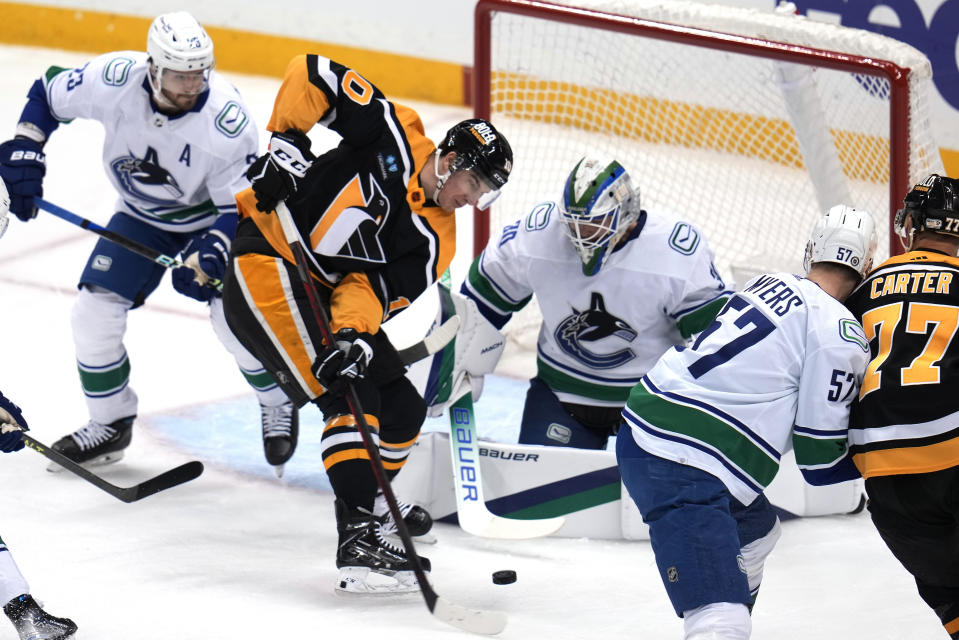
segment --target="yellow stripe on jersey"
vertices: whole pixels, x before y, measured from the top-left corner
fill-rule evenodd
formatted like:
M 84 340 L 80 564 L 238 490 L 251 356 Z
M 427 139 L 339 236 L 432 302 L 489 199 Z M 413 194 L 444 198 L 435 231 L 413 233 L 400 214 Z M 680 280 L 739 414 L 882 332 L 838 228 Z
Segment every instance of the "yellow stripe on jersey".
M 275 99 L 273 111 L 267 127 L 270 132 L 281 132 L 293 128 L 306 133 L 331 109 L 325 93 L 310 81 L 306 54 L 300 54 L 291 59 L 287 66 L 281 86 Z
M 298 308 L 291 303 L 292 295 L 288 272 L 281 258 L 256 254 L 244 254 L 235 259 L 235 271 L 248 305 L 258 319 L 261 327 L 267 334 L 303 390 L 312 399 L 324 393 L 326 388 L 312 375 L 311 368 L 321 345 L 314 345 L 305 329 L 307 325 Z
M 378 331 L 384 318 L 384 314 L 382 306 L 372 287 L 366 274 L 362 273 L 349 273 L 337 285 L 333 291 L 331 298 L 331 328 L 335 332 L 348 327 L 374 334 Z
M 959 437 L 947 441 L 925 446 L 882 449 L 853 455 L 853 460 L 863 477 L 926 473 L 938 471 L 959 465 Z

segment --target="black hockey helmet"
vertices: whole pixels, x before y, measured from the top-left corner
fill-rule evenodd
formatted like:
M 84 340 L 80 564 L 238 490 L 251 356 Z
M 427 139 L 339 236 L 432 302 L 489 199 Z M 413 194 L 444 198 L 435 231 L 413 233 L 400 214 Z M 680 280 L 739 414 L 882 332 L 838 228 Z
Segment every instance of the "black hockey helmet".
M 904 207 L 897 212 L 894 225 L 895 231 L 906 243 L 904 226 L 907 213 L 911 218 L 914 231 L 930 231 L 959 237 L 959 180 L 934 174 L 930 175 L 914 186 L 904 199 Z
M 455 151 L 457 156 L 449 171 L 471 170 L 481 177 L 495 192 L 505 185 L 511 172 L 513 160 L 512 150 L 506 138 L 484 119 L 474 118 L 462 121 L 452 127 L 438 147 L 442 156 L 451 151 Z

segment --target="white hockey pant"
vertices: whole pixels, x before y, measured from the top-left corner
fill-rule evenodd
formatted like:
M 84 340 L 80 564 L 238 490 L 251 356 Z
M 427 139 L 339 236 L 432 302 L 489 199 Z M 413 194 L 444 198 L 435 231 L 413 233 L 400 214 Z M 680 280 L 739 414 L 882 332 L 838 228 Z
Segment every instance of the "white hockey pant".
M 16 564 L 11 553 L 0 540 L 0 608 L 14 598 L 20 595 L 29 593 L 29 586 Z
M 210 301 L 210 319 L 215 333 L 222 344 L 233 355 L 242 374 L 255 393 L 260 404 L 264 406 L 273 407 L 288 402 L 288 398 L 281 388 L 276 385 L 263 366 L 240 342 L 230 329 L 226 321 L 223 308 L 222 298 L 218 297 Z
M 123 340 L 127 324 L 127 314 L 133 303 L 124 297 L 98 286 L 84 285 L 80 290 L 72 310 L 71 319 L 77 363 L 82 387 L 91 419 L 106 425 L 124 417 L 135 415 L 137 411 L 137 396 L 129 386 L 130 366 Z

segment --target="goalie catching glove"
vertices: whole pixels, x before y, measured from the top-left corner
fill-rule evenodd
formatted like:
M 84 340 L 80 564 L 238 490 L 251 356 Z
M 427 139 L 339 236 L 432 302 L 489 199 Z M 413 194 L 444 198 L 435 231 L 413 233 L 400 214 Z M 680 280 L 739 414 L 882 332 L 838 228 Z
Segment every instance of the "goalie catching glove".
M 0 451 L 7 453 L 22 450 L 24 446 L 22 433 L 29 429 L 19 407 L 0 393 Z
M 312 367 L 313 374 L 326 389 L 334 394 L 342 392 L 344 380 L 353 381 L 363 378 L 373 356 L 373 336 L 365 332 L 358 332 L 351 328 L 343 328 L 334 335 L 334 345 L 326 347 L 317 357 Z
M 436 355 L 428 377 L 425 396 L 428 406 L 428 415 L 435 417 L 442 415 L 447 407 L 457 400 L 467 391 L 471 393 L 473 401 L 478 401 L 482 392 L 485 376 L 495 369 L 505 346 L 505 338 L 478 310 L 473 300 L 452 292 L 442 284 L 439 288 L 441 315 L 437 324 L 456 314 L 461 318 L 460 328 L 454 340 Z
M 273 211 L 279 202 L 288 199 L 297 191 L 298 180 L 303 178 L 316 157 L 310 152 L 311 142 L 307 135 L 295 129 L 288 129 L 285 133 L 273 133 L 269 146 L 269 151 L 255 161 L 246 172 L 246 176 L 251 182 L 256 201 L 256 208 L 263 212 Z

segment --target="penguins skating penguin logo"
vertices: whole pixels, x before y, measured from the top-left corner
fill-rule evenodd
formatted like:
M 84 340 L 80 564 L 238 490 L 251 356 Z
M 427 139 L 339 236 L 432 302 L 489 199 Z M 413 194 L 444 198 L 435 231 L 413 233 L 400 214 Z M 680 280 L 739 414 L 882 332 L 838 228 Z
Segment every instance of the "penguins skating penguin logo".
M 606 338 L 615 337 L 629 343 L 637 337 L 637 332 L 626 322 L 607 311 L 604 299 L 600 293 L 592 292 L 589 308 L 581 312 L 573 307 L 573 313 L 560 323 L 554 334 L 558 344 L 566 353 L 593 368 L 608 369 L 617 367 L 635 358 L 635 353 L 627 346 L 608 353 L 598 353 L 586 347 L 583 343 L 596 343 Z

